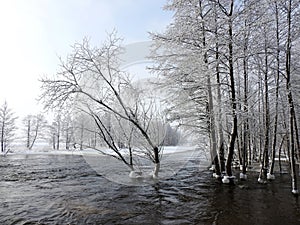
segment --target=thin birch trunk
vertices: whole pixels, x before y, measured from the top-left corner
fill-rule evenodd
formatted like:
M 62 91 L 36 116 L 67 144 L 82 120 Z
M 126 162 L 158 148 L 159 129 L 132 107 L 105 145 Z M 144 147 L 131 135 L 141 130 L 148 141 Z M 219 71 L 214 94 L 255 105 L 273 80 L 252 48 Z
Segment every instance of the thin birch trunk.
M 199 2 L 200 12 L 200 16 L 202 20 L 201 24 L 202 32 L 202 45 L 204 50 L 203 59 L 206 70 L 207 91 L 208 93 L 208 112 L 209 122 L 210 138 L 210 142 L 211 146 L 210 147 L 211 155 L 212 159 L 211 159 L 215 166 L 215 172 L 217 177 L 221 177 L 221 172 L 220 167 L 219 160 L 217 152 L 217 142 L 216 127 L 214 111 L 213 99 L 212 90 L 212 85 L 210 75 L 208 71 L 209 71 L 208 64 L 208 57 L 206 47 L 207 49 L 206 38 L 205 28 L 204 19 L 205 19 L 203 14 L 202 13 L 202 4 L 200 0 Z
M 291 33 L 291 10 L 292 0 L 288 0 L 287 17 L 287 24 L 288 28 L 287 33 L 286 54 L 286 85 L 287 95 L 289 107 L 289 113 L 290 143 L 290 156 L 291 170 L 292 188 L 292 192 L 294 195 L 298 195 L 297 178 L 295 163 L 295 149 L 294 124 L 295 112 L 292 93 L 291 86 Z
M 268 54 L 267 50 L 268 42 L 266 34 L 265 36 L 265 48 L 264 57 L 265 55 L 264 61 L 265 65 L 264 76 L 264 99 L 265 107 L 264 114 L 265 118 L 264 129 L 264 142 L 263 159 L 261 171 L 259 176 L 258 181 L 263 183 L 267 180 L 267 176 L 269 164 L 269 136 L 270 124 L 269 105 L 269 96 L 268 77 Z
M 273 132 L 274 138 L 273 136 L 272 153 L 272 158 L 269 172 L 268 177 L 268 179 L 275 179 L 274 173 L 275 159 L 276 151 L 277 137 L 278 117 L 278 111 L 279 91 L 279 86 L 280 66 L 280 47 L 279 38 L 280 40 L 279 33 L 279 18 L 277 1 L 275 1 L 275 8 L 276 28 L 276 46 L 277 50 L 276 59 L 276 75 L 275 80 L 276 84 L 275 99 L 275 109 L 274 128 Z
M 233 62 L 233 24 L 232 19 L 234 3 L 234 0 L 231 0 L 230 9 L 228 15 L 228 31 L 229 37 L 228 48 L 229 54 L 228 59 L 229 67 L 229 71 L 230 85 L 229 83 L 231 94 L 231 99 L 232 121 L 232 128 L 229 142 L 228 153 L 226 164 L 226 170 L 227 176 L 232 177 L 232 162 L 234 154 L 235 143 L 237 136 L 237 116 L 236 112 L 237 110 L 236 95 L 235 86 L 234 71 Z
M 219 59 L 219 42 L 217 22 L 217 18 L 216 5 L 214 4 L 215 33 L 215 48 L 216 54 L 215 52 L 216 68 L 216 73 L 217 91 L 218 117 L 217 116 L 219 142 L 218 143 L 220 168 L 221 172 L 225 172 L 225 157 L 224 138 L 222 124 L 222 105 L 221 86 L 220 76 Z

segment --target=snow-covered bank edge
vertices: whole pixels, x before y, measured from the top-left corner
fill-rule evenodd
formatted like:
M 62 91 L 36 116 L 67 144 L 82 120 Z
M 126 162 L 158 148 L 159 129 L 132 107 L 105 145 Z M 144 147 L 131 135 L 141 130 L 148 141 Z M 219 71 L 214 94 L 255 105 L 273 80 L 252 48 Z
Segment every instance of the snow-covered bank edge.
M 2 156 L 17 155 L 90 155 L 105 156 L 106 153 L 107 154 L 113 154 L 113 153 L 110 149 L 104 148 L 99 149 L 105 154 L 102 154 L 101 152 L 94 149 L 90 149 L 78 150 L 77 149 L 71 150 L 51 150 L 43 148 L 40 149 L 36 148 L 37 149 L 27 150 L 20 150 L 20 149 L 12 151 L 8 151 L 7 153 L 1 153 L 0 155 Z M 196 150 L 196 146 L 166 146 L 168 147 L 163 147 L 163 154 L 167 154 L 165 155 L 177 153 L 192 152 Z M 125 156 L 128 152 L 128 149 L 122 149 L 122 152 Z
M 23 150 L 21 151 L 17 151 L 5 153 L 1 153 L 0 156 L 5 156 L 22 155 L 82 155 L 83 152 L 79 150 L 73 150 L 75 151 L 69 150 L 53 150 L 47 151 L 27 150 Z

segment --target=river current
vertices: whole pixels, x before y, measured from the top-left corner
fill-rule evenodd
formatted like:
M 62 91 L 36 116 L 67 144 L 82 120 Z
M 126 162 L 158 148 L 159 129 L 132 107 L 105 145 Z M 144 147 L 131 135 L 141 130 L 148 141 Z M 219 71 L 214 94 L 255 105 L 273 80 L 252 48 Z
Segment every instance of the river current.
M 249 180 L 245 182 L 237 181 L 235 185 L 224 185 L 211 178 L 211 172 L 206 169 L 206 165 L 196 158 L 191 158 L 177 170 L 167 176 L 156 181 L 132 181 L 128 178 L 128 183 L 116 182 L 93 168 L 87 161 L 85 157 L 78 155 L 48 155 L 42 154 L 30 155 L 21 154 L 0 157 L 0 224 L 137 224 L 183 224 L 236 225 L 300 224 L 300 205 L 298 199 L 291 195 L 290 178 L 288 174 L 276 175 L 277 179 L 265 185 L 257 185 L 257 173 L 249 174 Z M 170 167 L 175 161 L 171 158 L 165 162 Z

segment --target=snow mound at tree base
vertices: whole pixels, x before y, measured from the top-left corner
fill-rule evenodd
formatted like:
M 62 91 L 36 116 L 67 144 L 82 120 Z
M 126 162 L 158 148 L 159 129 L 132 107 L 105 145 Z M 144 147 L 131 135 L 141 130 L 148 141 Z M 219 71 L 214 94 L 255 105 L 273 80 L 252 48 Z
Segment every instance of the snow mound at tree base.
M 262 184 L 266 184 L 268 182 L 260 177 L 258 179 L 258 183 Z
M 137 171 L 131 171 L 129 174 L 129 178 L 131 178 L 133 180 L 142 181 L 146 181 L 155 180 L 159 178 L 159 176 L 154 174 L 153 172 L 147 173 L 145 173 Z
M 223 176 L 219 175 L 215 174 L 217 173 L 213 173 L 212 177 L 213 175 L 213 178 L 219 179 Z
M 234 184 L 234 181 L 236 177 L 234 176 L 224 176 L 222 180 L 222 183 L 227 184 Z
M 129 173 L 129 177 L 133 179 L 140 179 L 144 177 L 142 175 L 144 174 L 142 172 L 136 171 L 132 171 Z
M 153 171 L 149 173 L 144 173 L 141 171 L 136 171 L 134 170 L 129 173 L 129 177 L 133 179 L 157 179 L 159 178 L 158 175 L 160 168 L 160 163 L 155 163 L 155 166 Z
M 247 175 L 243 173 L 240 173 L 240 179 L 243 180 L 247 180 Z
M 270 180 L 275 180 L 275 175 L 274 174 L 268 173 L 267 175 L 267 179 Z

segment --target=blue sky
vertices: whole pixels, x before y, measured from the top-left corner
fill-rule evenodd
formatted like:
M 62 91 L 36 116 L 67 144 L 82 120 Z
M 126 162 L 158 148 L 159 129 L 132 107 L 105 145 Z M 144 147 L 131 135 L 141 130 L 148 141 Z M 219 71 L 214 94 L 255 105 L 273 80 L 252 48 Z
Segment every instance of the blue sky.
M 81 41 L 85 37 L 90 37 L 92 44 L 100 44 L 106 37 L 106 33 L 116 29 L 120 36 L 124 38 L 124 44 L 128 44 L 136 42 L 148 40 L 148 31 L 162 31 L 166 25 L 170 22 L 172 16 L 170 12 L 162 11 L 165 0 L 0 0 L 0 27 L 1 31 L 0 40 L 0 105 L 6 100 L 11 108 L 20 116 L 32 113 L 36 113 L 40 109 L 35 100 L 39 94 L 39 85 L 38 78 L 42 75 L 46 74 L 50 75 L 54 73 L 58 67 L 58 56 L 65 56 L 70 50 L 70 46 L 77 41 Z

